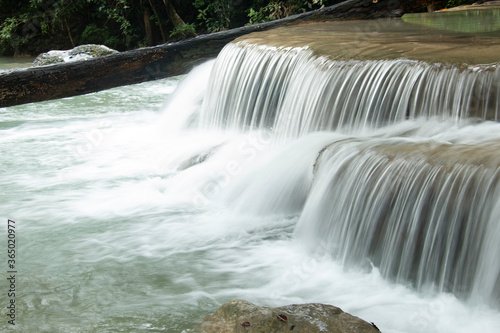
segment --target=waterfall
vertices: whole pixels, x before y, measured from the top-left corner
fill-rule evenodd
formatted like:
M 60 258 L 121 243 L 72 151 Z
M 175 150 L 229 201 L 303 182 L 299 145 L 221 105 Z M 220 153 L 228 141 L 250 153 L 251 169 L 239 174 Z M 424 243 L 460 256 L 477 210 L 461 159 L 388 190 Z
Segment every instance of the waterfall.
M 378 327 L 384 333 L 497 333 L 500 323 L 500 177 L 499 64 L 485 64 L 498 58 L 500 31 L 480 36 L 421 30 L 392 19 L 287 25 L 285 38 L 278 29 L 243 37 L 247 42 L 232 43 L 215 59 L 196 67 L 189 75 L 124 86 L 80 96 L 0 108 L 0 203 L 4 240 L 16 236 L 16 296 L 7 294 L 8 284 L 0 294 L 2 307 L 15 301 L 17 331 L 25 333 L 52 332 L 195 332 L 204 318 L 230 299 L 243 299 L 266 306 L 307 303 L 331 304 Z M 376 56 L 392 57 L 396 47 L 408 57 L 421 53 L 425 59 L 473 59 L 473 51 L 485 65 L 438 64 L 405 59 L 383 60 Z M 277 47 L 249 44 L 250 40 L 277 44 L 285 41 L 309 47 Z M 9 318 L 4 316 L 0 332 L 6 332 Z M 317 50 L 331 53 L 329 57 L 318 56 Z M 416 45 L 405 41 L 421 38 Z M 347 60 L 356 55 L 365 60 Z M 346 50 L 335 59 L 335 51 Z
M 500 108 L 500 67 L 496 64 L 479 66 L 434 64 L 403 59 L 365 61 L 332 59 L 317 56 L 308 48 L 279 48 L 239 42 L 226 46 L 214 64 L 200 117 L 200 126 L 231 131 L 271 130 L 275 138 L 287 139 L 310 138 L 297 144 L 227 191 L 226 202 L 240 209 L 262 214 L 280 211 L 285 214 L 299 214 L 299 220 L 295 233 L 297 239 L 316 251 L 325 251 L 347 266 L 362 266 L 367 262 L 378 268 L 384 276 L 397 282 L 410 283 L 416 288 L 452 292 L 462 297 L 497 304 L 500 300 L 500 266 L 497 259 L 500 230 L 498 219 L 500 212 L 500 137 L 497 124 Z M 320 136 L 311 137 L 312 132 L 331 133 Z
M 475 288 L 481 287 L 484 294 L 500 299 L 500 289 L 497 280 L 500 275 L 498 269 L 478 271 L 478 265 L 491 268 L 496 266 L 497 259 L 487 255 L 491 248 L 484 248 L 483 243 L 498 222 L 494 215 L 495 208 L 500 202 L 500 160 L 497 152 L 500 148 L 500 141 L 486 147 L 455 144 L 409 143 L 404 140 L 379 140 L 373 139 L 368 142 L 353 140 L 332 143 L 324 149 L 318 159 L 314 185 L 301 216 L 297 233 L 315 244 L 320 243 L 323 248 L 332 253 L 346 265 L 363 262 L 367 258 L 386 275 L 400 282 L 412 281 L 418 289 L 431 285 L 441 291 L 452 291 L 458 295 L 467 296 Z
M 227 45 L 221 53 L 212 73 L 208 94 L 204 102 L 204 110 L 201 120 L 203 126 L 220 127 L 230 129 L 244 129 L 270 128 L 287 137 L 296 137 L 312 131 L 333 130 L 351 131 L 381 126 L 417 117 L 451 119 L 458 123 L 463 119 L 471 117 L 487 120 L 498 120 L 500 105 L 500 68 L 496 66 L 455 66 L 406 60 L 359 61 L 355 60 L 333 61 L 325 57 L 318 57 L 308 48 L 271 47 L 240 42 Z

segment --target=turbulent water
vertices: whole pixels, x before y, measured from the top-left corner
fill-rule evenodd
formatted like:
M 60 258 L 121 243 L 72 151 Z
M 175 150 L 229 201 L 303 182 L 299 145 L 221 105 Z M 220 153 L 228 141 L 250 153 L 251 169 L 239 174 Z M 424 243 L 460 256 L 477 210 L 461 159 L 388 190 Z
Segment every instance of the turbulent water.
M 313 302 L 330 303 L 375 324 L 384 332 L 497 332 L 500 326 L 498 240 L 500 236 L 499 150 L 500 146 L 498 67 L 450 67 L 403 60 L 364 62 L 335 62 L 315 57 L 305 48 L 276 49 L 239 44 L 227 46 L 216 62 L 208 62 L 181 80 L 177 78 L 114 89 L 86 96 L 0 109 L 0 163 L 2 238 L 6 239 L 8 218 L 16 222 L 17 258 L 16 328 L 23 332 L 188 332 L 222 303 L 237 297 L 265 305 Z M 3 307 L 9 300 L 5 278 L 0 298 Z M 4 316 L 1 329 L 9 327 Z
M 257 215 L 275 213 L 300 214 L 296 235 L 299 240 L 306 239 L 311 248 L 324 250 L 348 266 L 370 261 L 384 276 L 400 282 L 411 282 L 417 289 L 434 288 L 441 292 L 450 291 L 457 295 L 498 305 L 500 301 L 500 266 L 496 257 L 500 249 L 494 242 L 500 235 L 496 213 L 500 203 L 499 190 L 500 142 L 495 123 L 486 120 L 497 120 L 500 107 L 500 70 L 495 66 L 461 68 L 429 65 L 402 60 L 339 62 L 314 57 L 307 49 L 276 48 L 239 43 L 226 46 L 216 63 L 201 119 L 202 126 L 244 130 L 272 129 L 273 143 L 296 139 L 308 142 L 307 155 L 294 145 L 291 154 L 275 160 L 230 192 L 228 202 Z M 311 137 L 311 133 L 323 133 L 320 137 Z M 481 128 L 477 134 L 472 128 Z

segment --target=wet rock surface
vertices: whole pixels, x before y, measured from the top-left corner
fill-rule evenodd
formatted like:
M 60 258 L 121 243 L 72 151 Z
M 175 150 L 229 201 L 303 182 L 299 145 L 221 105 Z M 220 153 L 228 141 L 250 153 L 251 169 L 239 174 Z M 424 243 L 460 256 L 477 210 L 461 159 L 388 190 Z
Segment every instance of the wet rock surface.
M 48 65 L 59 63 L 70 62 L 75 61 L 86 60 L 112 54 L 118 53 L 118 51 L 109 48 L 103 45 L 87 44 L 78 46 L 70 50 L 54 50 L 43 53 L 37 56 L 33 62 L 32 67 Z
M 269 307 L 259 306 L 243 300 L 236 299 L 224 304 L 213 314 L 206 317 L 200 327 L 199 332 L 205 333 L 254 332 L 295 332 L 308 333 L 319 332 L 342 333 L 370 333 L 380 332 L 378 328 L 373 323 L 369 323 L 357 317 L 351 315 L 334 306 L 316 303 L 304 304 L 296 304 L 273 308 Z

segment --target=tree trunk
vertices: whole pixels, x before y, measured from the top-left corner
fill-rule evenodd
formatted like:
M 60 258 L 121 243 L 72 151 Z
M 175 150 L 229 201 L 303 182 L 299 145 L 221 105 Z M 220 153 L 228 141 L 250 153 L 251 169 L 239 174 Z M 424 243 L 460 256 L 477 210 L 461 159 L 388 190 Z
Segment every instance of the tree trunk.
M 167 14 L 169 18 L 174 26 L 175 27 L 177 27 L 185 23 L 180 16 L 179 16 L 172 3 L 172 0 L 163 0 L 165 4 L 167 10 Z
M 154 39 L 151 22 L 150 20 L 151 14 L 150 8 L 144 7 L 143 12 L 143 16 L 144 24 L 146 35 L 148 41 L 148 45 L 150 46 L 154 45 Z
M 148 0 L 151 7 L 157 19 L 157 21 L 160 31 L 162 38 L 163 43 L 165 43 L 167 39 L 164 29 L 157 11 L 156 8 L 156 6 L 154 6 L 151 0 Z
M 333 6 L 323 8 L 319 10 L 295 15 L 279 20 L 219 32 L 200 36 L 178 42 L 133 50 L 89 60 L 16 70 L 0 72 L 0 107 L 66 97 L 94 92 L 110 88 L 183 74 L 187 72 L 196 65 L 208 59 L 215 57 L 226 44 L 240 36 L 257 31 L 261 31 L 302 21 L 315 20 L 356 19 L 366 19 L 401 16 L 405 9 L 404 5 L 414 5 L 419 0 L 412 0 L 396 2 L 397 6 L 391 1 L 379 1 L 375 3 L 371 0 L 349 0 Z
M 75 45 L 76 44 L 74 44 L 70 29 L 66 18 L 64 18 L 64 20 L 67 30 L 68 36 L 70 40 L 71 44 L 74 49 Z

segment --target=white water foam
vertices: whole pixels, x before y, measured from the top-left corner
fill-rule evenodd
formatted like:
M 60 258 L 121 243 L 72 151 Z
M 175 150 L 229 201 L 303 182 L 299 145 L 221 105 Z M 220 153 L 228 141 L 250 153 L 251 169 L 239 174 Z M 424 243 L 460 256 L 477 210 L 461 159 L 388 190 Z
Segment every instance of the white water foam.
M 70 114 L 53 119 L 59 111 L 47 106 L 42 112 L 49 120 L 24 122 L 30 111 L 19 106 L 18 124 L 2 130 L 0 145 L 2 153 L 2 216 L 18 220 L 23 273 L 22 292 L 19 297 L 20 324 L 24 332 L 64 331 L 73 332 L 118 330 L 132 332 L 159 330 L 178 332 L 189 329 L 224 302 L 234 298 L 242 298 L 265 305 L 282 305 L 291 303 L 320 302 L 332 304 L 377 325 L 384 332 L 496 332 L 500 324 L 500 313 L 480 300 L 467 301 L 447 292 L 422 288 L 419 292 L 409 283 L 394 283 L 367 259 L 357 265 L 346 266 L 320 244 L 319 248 L 306 245 L 299 231 L 309 228 L 303 215 L 313 197 L 310 191 L 315 186 L 315 164 L 321 151 L 332 142 L 352 140 L 353 134 L 326 132 L 308 134 L 296 139 L 275 142 L 271 128 L 232 128 L 232 134 L 216 128 L 199 128 L 190 124 L 199 110 L 199 99 L 172 100 L 163 113 L 116 109 L 85 119 L 80 118 L 90 102 L 82 97 L 80 109 L 74 105 L 75 120 Z M 381 128 L 373 128 L 356 135 L 355 141 L 376 142 L 396 140 L 412 143 L 463 144 L 485 144 L 500 133 L 499 123 L 449 122 L 415 119 Z M 184 82 L 205 82 L 207 72 L 203 69 Z M 185 83 L 180 89 L 204 89 Z M 2 113 L 2 121 L 10 122 L 13 116 Z M 483 245 L 489 247 L 496 238 L 491 236 Z M 188 91 L 179 90 L 173 96 L 186 96 Z M 171 116 L 170 129 L 165 132 L 165 123 Z M 498 209 L 492 209 L 492 222 Z M 482 271 L 497 268 L 481 266 Z M 149 85 L 144 94 L 152 94 Z

